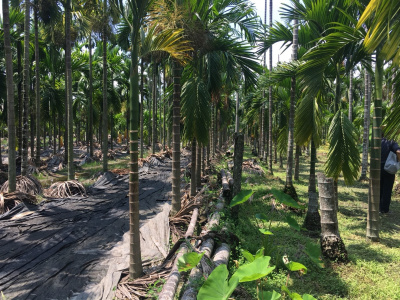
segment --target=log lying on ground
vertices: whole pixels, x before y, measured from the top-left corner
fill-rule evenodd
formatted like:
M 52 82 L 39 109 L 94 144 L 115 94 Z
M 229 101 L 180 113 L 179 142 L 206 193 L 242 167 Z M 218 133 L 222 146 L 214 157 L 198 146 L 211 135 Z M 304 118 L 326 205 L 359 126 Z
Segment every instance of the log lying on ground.
M 232 175 L 230 171 L 227 171 L 226 174 L 229 186 L 232 191 L 233 189 L 234 181 Z
M 224 169 L 221 169 L 222 188 L 223 192 L 223 196 L 228 199 L 229 202 L 230 198 L 231 200 L 232 194 L 229 184 L 228 179 L 226 173 Z
M 216 267 L 222 264 L 226 264 L 227 265 L 229 259 L 230 251 L 230 247 L 228 244 L 224 243 L 222 243 L 221 246 L 216 249 L 213 259 L 215 266 Z
M 205 253 L 197 267 L 191 270 L 186 288 L 181 299 L 184 300 L 195 300 L 198 292 L 200 279 L 202 278 L 203 274 L 209 275 L 211 268 L 210 266 L 208 270 L 202 266 L 208 265 L 207 264 L 206 260 L 210 258 L 213 250 L 214 244 L 213 239 L 208 239 L 200 246 L 199 252 L 203 252 Z

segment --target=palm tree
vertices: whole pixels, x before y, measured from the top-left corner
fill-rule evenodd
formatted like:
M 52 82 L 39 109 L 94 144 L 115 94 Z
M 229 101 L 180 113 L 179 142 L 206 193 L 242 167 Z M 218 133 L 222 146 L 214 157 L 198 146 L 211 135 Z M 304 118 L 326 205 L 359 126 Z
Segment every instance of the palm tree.
M 107 37 L 106 33 L 107 29 L 107 0 L 103 0 L 103 22 L 104 22 L 102 34 L 103 48 L 103 103 L 102 126 L 102 143 L 103 141 L 102 149 L 103 171 L 105 173 L 108 169 L 108 164 L 107 166 L 108 158 L 108 114 L 107 91 Z
M 23 108 L 23 130 L 22 153 L 22 160 L 21 171 L 22 175 L 27 175 L 28 150 L 28 108 L 29 100 L 30 82 L 29 77 L 30 79 L 29 69 L 30 71 L 29 54 L 29 45 L 30 23 L 30 0 L 25 0 L 25 9 L 24 32 L 24 59 L 23 82 L 23 91 L 22 91 L 24 99 Z
M 269 164 L 269 172 L 272 176 L 273 173 L 272 166 L 272 159 L 273 151 L 272 147 L 273 143 L 272 142 L 273 138 L 272 133 L 272 118 L 273 108 L 272 103 L 273 105 L 272 96 L 272 87 L 270 84 L 269 89 L 269 107 L 268 111 L 269 115 L 268 119 L 269 119 L 269 125 L 268 131 L 269 129 L 268 136 L 268 144 Z M 269 15 L 270 23 L 269 27 L 271 30 L 272 26 L 272 12 L 273 10 L 272 5 L 273 1 L 271 0 L 270 1 L 270 6 Z M 269 67 L 270 73 L 272 70 L 272 45 L 269 50 Z
M 36 80 L 35 84 L 36 100 L 36 137 L 36 156 L 35 161 L 38 166 L 40 162 L 40 119 L 41 121 L 40 114 L 40 70 L 39 65 L 40 67 L 39 54 L 39 44 L 38 21 L 39 23 L 38 16 L 38 2 L 39 1 L 35 0 L 34 9 L 34 18 L 35 24 L 34 22 L 35 40 L 35 74 Z
M 4 41 L 5 56 L 6 66 L 6 76 L 7 84 L 6 82 L 7 92 L 7 115 L 8 137 L 9 150 L 8 154 L 9 162 L 8 168 L 9 190 L 7 191 L 11 192 L 15 191 L 16 187 L 16 175 L 15 152 L 15 140 L 16 136 L 15 127 L 14 96 L 13 71 L 11 46 L 10 31 L 9 5 L 8 0 L 2 0 L 3 10 L 3 19 Z

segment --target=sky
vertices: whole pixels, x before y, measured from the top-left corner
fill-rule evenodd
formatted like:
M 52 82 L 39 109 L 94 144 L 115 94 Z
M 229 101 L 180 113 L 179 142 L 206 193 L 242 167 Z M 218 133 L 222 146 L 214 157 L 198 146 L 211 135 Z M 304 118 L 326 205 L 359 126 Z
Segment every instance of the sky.
M 291 58 L 291 48 L 282 53 L 282 49 L 280 49 L 282 42 L 273 46 L 272 50 L 273 66 L 276 66 L 278 59 L 279 54 L 279 62 L 289 62 Z M 273 17 L 272 15 L 273 22 L 278 21 L 282 22 L 279 14 L 279 10 L 282 4 L 289 4 L 291 0 L 278 0 L 280 1 L 273 0 Z M 264 22 L 265 0 L 251 0 L 255 5 L 258 13 Z M 267 0 L 267 24 L 269 24 L 269 4 L 270 0 Z M 269 54 L 267 51 L 267 63 L 268 61 Z

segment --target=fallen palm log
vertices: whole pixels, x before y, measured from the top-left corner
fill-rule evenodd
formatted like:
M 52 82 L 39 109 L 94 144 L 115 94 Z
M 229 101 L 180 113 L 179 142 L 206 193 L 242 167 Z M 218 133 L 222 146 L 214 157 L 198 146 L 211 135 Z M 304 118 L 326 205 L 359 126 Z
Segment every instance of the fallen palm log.
M 232 175 L 230 171 L 227 171 L 226 174 L 229 186 L 231 190 L 233 190 L 234 182 Z
M 224 169 L 221 169 L 221 175 L 223 196 L 224 196 L 229 202 L 232 196 L 232 193 L 229 185 L 228 180 L 226 173 Z
M 35 178 L 29 175 L 25 176 L 20 175 L 16 177 L 16 189 L 17 191 L 34 195 L 42 194 L 42 187 L 40 182 Z M 6 192 L 8 191 L 9 183 L 7 180 L 3 185 L 0 190 L 0 192 Z
M 180 247 L 178 251 L 179 252 L 174 261 L 171 273 L 168 278 L 159 296 L 159 300 L 173 300 L 176 292 L 180 277 L 180 274 L 178 270 L 178 260 L 183 254 L 187 252 L 188 248 L 186 242 L 182 242 Z M 194 203 L 190 205 L 182 205 L 181 209 L 174 217 L 170 219 L 170 227 L 176 226 L 175 224 L 171 225 L 171 221 L 177 220 L 177 218 L 182 218 L 182 215 L 187 214 L 189 209 L 192 205 L 196 205 L 196 207 L 193 206 L 193 211 L 187 231 L 184 235 L 185 239 L 194 235 L 195 224 L 197 223 L 198 215 L 198 207 L 203 199 L 203 195 L 207 187 L 205 185 L 202 189 L 189 203 Z
M 69 180 L 71 181 L 57 182 L 52 184 L 49 188 L 45 190 L 45 193 L 44 193 L 46 197 L 59 198 L 67 198 L 73 196 L 86 196 L 86 191 L 83 185 L 79 182 L 75 180 Z
M 203 257 L 197 267 L 193 268 L 190 273 L 186 288 L 181 299 L 184 300 L 196 300 L 197 293 L 200 286 L 199 285 L 200 280 L 204 274 L 208 276 L 212 270 L 206 261 L 206 260 L 210 258 L 213 250 L 214 244 L 214 239 L 208 239 L 200 246 L 199 252 L 204 253 Z
M 17 191 L 9 193 L 0 193 L 0 214 L 6 213 L 6 212 L 10 210 L 14 207 L 21 203 L 23 203 L 36 204 L 37 202 L 36 197 L 32 195 L 25 193 Z
M 229 259 L 230 251 L 230 246 L 227 244 L 226 243 L 222 243 L 221 246 L 216 249 L 213 259 L 213 261 L 216 267 L 219 265 L 223 264 L 227 265 Z

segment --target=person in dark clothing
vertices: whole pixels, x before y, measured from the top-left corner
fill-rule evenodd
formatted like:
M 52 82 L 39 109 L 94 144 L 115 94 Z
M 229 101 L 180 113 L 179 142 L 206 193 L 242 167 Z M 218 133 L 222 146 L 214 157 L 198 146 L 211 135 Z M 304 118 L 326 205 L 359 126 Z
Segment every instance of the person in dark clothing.
M 381 144 L 381 170 L 380 193 L 380 213 L 388 213 L 391 200 L 391 196 L 394 183 L 395 179 L 395 174 L 390 174 L 384 170 L 384 166 L 390 151 L 394 152 L 397 156 L 398 161 L 400 161 L 400 147 L 397 143 L 392 140 L 388 140 L 384 137 L 382 137 Z

